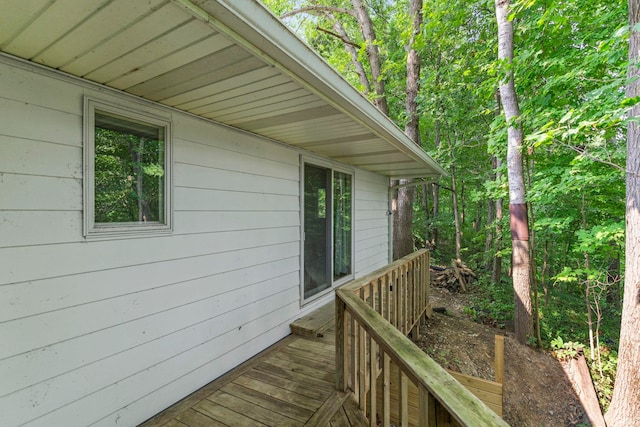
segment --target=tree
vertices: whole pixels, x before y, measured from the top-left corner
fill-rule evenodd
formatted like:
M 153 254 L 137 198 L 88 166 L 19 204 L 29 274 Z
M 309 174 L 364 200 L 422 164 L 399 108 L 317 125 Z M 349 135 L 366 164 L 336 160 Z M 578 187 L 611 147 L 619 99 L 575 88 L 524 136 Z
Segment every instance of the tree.
M 640 255 L 640 129 L 637 122 L 640 117 L 640 105 L 637 98 L 640 94 L 640 69 L 638 65 L 640 45 L 640 0 L 629 0 L 629 22 L 631 31 L 629 41 L 629 61 L 626 94 L 627 98 L 634 100 L 635 104 L 630 111 L 627 129 L 626 197 L 626 267 L 618 362 L 613 398 L 606 416 L 608 426 L 628 426 L 640 424 Z
M 407 119 L 405 126 L 405 134 L 418 145 L 420 145 L 420 135 L 418 105 L 417 101 L 420 85 L 420 60 L 416 45 L 416 39 L 420 34 L 422 23 L 422 0 L 410 0 L 409 11 L 410 26 L 411 30 L 406 47 L 407 55 L 406 66 L 405 112 Z M 415 187 L 407 186 L 398 189 L 395 195 L 393 212 L 394 216 L 393 258 L 398 259 L 413 252 L 414 248 L 412 228 L 413 224 L 413 203 L 415 199 Z M 406 180 L 399 180 L 398 184 L 403 185 L 410 182 Z
M 513 69 L 514 35 L 513 24 L 509 17 L 510 0 L 496 0 L 496 14 L 498 25 L 498 60 L 503 62 L 505 73 L 500 82 L 500 95 L 504 113 L 508 128 L 507 136 L 508 140 L 507 158 L 512 244 L 512 271 L 515 303 L 514 316 L 514 322 L 516 337 L 520 343 L 526 343 L 528 338 L 532 333 L 531 274 L 531 264 L 529 248 L 529 234 L 522 153 L 523 145 L 523 133 L 518 102 L 515 89 Z

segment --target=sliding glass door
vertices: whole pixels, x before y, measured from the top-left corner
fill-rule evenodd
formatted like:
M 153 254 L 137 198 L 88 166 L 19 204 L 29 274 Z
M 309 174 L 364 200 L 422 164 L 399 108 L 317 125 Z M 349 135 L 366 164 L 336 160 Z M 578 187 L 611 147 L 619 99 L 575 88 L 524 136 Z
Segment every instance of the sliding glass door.
M 351 204 L 352 190 L 351 175 L 344 173 L 334 171 L 333 182 L 333 280 L 336 280 L 351 275 L 352 271 L 351 267 L 352 263 L 352 234 L 351 219 L 352 215 Z
M 327 262 L 330 249 L 328 245 L 330 234 L 330 201 L 328 197 L 330 193 L 330 170 L 305 164 L 304 173 L 304 299 L 308 298 L 331 286 Z
M 304 296 L 305 300 L 331 287 L 335 281 L 352 275 L 352 175 L 309 164 L 304 165 L 304 282 Z

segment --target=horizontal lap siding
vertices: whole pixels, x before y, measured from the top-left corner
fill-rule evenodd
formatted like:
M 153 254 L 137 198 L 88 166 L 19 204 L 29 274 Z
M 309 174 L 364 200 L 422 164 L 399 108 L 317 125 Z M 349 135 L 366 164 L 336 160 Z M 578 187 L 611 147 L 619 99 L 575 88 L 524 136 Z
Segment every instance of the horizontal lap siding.
M 389 251 L 388 242 L 388 194 L 389 180 L 385 177 L 356 169 L 355 180 L 355 238 L 356 242 L 355 253 L 355 266 L 356 278 L 388 264 L 388 255 Z
M 287 335 L 289 321 L 299 315 L 299 159 L 297 153 L 280 145 L 172 112 L 174 151 L 173 177 L 174 232 L 167 235 L 121 239 L 85 241 L 82 235 L 82 95 L 100 93 L 94 88 L 37 72 L 27 71 L 0 60 L 0 107 L 4 114 L 0 130 L 0 385 L 0 410 L 3 425 L 121 425 L 135 425 Z M 101 98 L 113 102 L 119 99 L 104 93 Z

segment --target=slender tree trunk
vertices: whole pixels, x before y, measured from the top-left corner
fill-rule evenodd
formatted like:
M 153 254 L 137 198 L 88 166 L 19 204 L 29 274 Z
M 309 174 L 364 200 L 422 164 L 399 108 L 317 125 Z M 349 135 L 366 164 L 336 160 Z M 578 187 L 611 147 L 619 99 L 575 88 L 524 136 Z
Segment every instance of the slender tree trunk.
M 535 335 L 537 342 L 537 346 L 541 348 L 542 346 L 539 303 L 539 282 L 536 276 L 537 267 L 536 262 L 536 234 L 534 229 L 535 219 L 533 210 L 531 205 L 529 205 L 529 213 L 531 233 L 530 234 L 530 244 L 531 282 L 533 298 L 533 307 L 534 329 Z M 527 169 L 527 183 L 529 188 L 531 188 L 531 172 L 534 170 L 535 162 L 531 160 Z
M 608 302 L 618 309 L 621 308 L 621 288 L 620 265 L 620 256 L 619 251 L 616 257 L 612 258 L 609 262 L 607 269 L 607 274 L 608 292 L 606 297 Z M 613 242 L 611 246 L 615 245 Z
M 491 250 L 493 246 L 493 241 L 495 222 L 496 214 L 495 216 L 495 211 L 496 203 L 494 199 L 489 199 L 487 207 L 487 224 L 486 228 L 487 232 L 485 242 L 485 251 L 484 266 L 487 271 L 491 268 Z
M 500 94 L 508 129 L 508 139 L 507 162 L 510 202 L 511 229 L 513 250 L 512 259 L 512 274 L 515 304 L 514 319 L 516 337 L 520 343 L 524 344 L 532 334 L 532 317 L 530 259 L 528 227 L 522 154 L 523 132 L 519 121 L 520 113 L 515 88 L 512 69 L 507 72 L 507 77 L 500 84 Z M 510 0 L 496 0 L 496 13 L 498 25 L 498 59 L 512 64 L 513 58 L 514 44 L 513 39 L 514 32 L 513 23 L 508 19 Z
M 438 185 L 433 184 L 431 185 L 432 191 L 433 202 L 432 211 L 432 223 L 434 224 L 431 228 L 431 246 L 433 249 L 437 248 L 438 242 L 438 228 L 435 224 L 438 219 L 439 209 L 439 198 L 440 190 Z
M 502 275 L 502 257 L 499 253 L 502 249 L 503 245 L 502 236 L 503 203 L 502 197 L 496 201 L 496 225 L 495 230 L 496 234 L 495 243 L 495 247 L 496 253 L 493 258 L 492 275 L 492 283 L 496 284 L 500 283 Z
M 452 204 L 454 216 L 455 236 L 455 240 L 456 260 L 461 262 L 461 225 L 460 220 L 458 200 L 457 187 L 456 178 L 455 167 L 452 163 L 450 172 L 451 174 L 452 198 Z
M 495 225 L 493 229 L 495 236 L 494 240 L 495 244 L 495 250 L 493 256 L 491 284 L 500 284 L 502 272 L 502 257 L 500 253 L 502 249 L 502 230 L 503 208 L 503 200 L 500 196 L 495 202 Z M 499 184 L 502 178 L 502 174 L 501 170 L 502 166 L 502 160 L 496 156 L 492 156 L 492 166 L 495 172 L 494 176 L 494 180 Z M 498 88 L 494 94 L 496 105 L 495 115 L 498 116 L 501 114 L 501 107 L 500 92 Z
M 440 117 L 441 105 L 440 96 L 438 92 L 440 83 L 440 68 L 442 55 L 438 50 L 436 59 L 435 82 L 434 88 L 435 86 L 436 105 L 434 123 L 434 145 L 436 150 L 438 150 L 441 144 L 441 122 Z M 438 185 L 432 185 L 433 208 L 431 232 L 431 247 L 435 249 L 438 245 L 438 228 L 436 224 L 439 216 L 439 200 L 440 190 Z
M 466 210 L 465 189 L 464 180 L 460 180 L 462 181 L 457 183 L 457 191 L 459 194 L 459 206 L 460 216 L 459 220 L 462 225 L 466 224 Z
M 503 208 L 503 199 L 499 197 L 496 201 L 495 226 L 495 253 L 493 258 L 492 279 L 492 283 L 496 284 L 501 281 L 502 271 L 502 257 L 499 253 L 502 249 L 502 230 Z M 499 181 L 503 178 L 500 169 L 503 163 L 498 159 L 496 157 L 496 180 Z
M 594 332 L 592 310 L 590 296 L 591 295 L 592 283 L 588 276 L 590 276 L 588 272 L 590 268 L 589 255 L 585 250 L 584 255 L 584 267 L 587 272 L 587 277 L 584 283 L 585 285 L 585 300 L 587 315 L 587 322 L 589 333 L 590 357 L 592 361 L 595 359 L 595 349 Z M 581 203 L 582 229 L 587 230 L 586 203 L 585 194 L 582 192 Z
M 547 283 L 547 276 L 549 252 L 548 248 L 549 242 L 546 238 L 545 240 L 543 258 L 543 262 L 541 274 L 541 278 L 542 282 L 543 290 L 545 297 L 545 307 L 548 306 L 549 300 L 549 293 Z
M 626 266 L 620 338 L 618 353 L 618 363 L 613 398 L 605 418 L 609 427 L 640 425 L 640 251 L 640 131 L 637 121 L 629 120 L 627 130 L 626 200 Z M 627 97 L 632 98 L 640 95 L 640 70 L 636 62 L 640 59 L 640 33 L 637 26 L 640 21 L 640 0 L 629 0 L 629 22 L 631 31 L 629 41 L 629 61 L 627 91 Z M 636 118 L 640 117 L 640 107 L 637 103 L 630 112 L 631 117 Z
M 430 249 L 430 234 L 429 230 L 430 212 L 429 204 L 428 199 L 428 188 L 427 184 L 423 184 L 421 187 L 422 196 L 421 201 L 424 214 L 425 236 L 424 234 L 425 247 Z

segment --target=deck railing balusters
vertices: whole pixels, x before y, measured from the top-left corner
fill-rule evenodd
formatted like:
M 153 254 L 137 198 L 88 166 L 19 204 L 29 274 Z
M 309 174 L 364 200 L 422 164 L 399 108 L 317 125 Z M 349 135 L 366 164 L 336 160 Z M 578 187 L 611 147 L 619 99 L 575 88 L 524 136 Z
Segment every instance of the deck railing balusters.
M 387 267 L 348 284 L 336 291 L 336 387 L 340 390 L 350 389 L 354 394 L 359 406 L 368 417 L 371 426 L 377 426 L 378 415 L 384 427 L 391 426 L 392 410 L 392 382 L 399 380 L 397 415 L 402 426 L 409 426 L 409 381 L 418 388 L 418 419 L 412 422 L 422 427 L 452 425 L 451 420 L 462 426 L 507 426 L 505 422 L 405 337 L 411 331 L 418 334 L 420 321 L 432 311 L 429 302 L 429 253 L 425 249 L 395 262 Z M 380 404 L 377 398 L 376 383 L 381 375 L 382 382 Z M 391 377 L 391 363 L 397 367 L 399 378 L 395 380 Z

